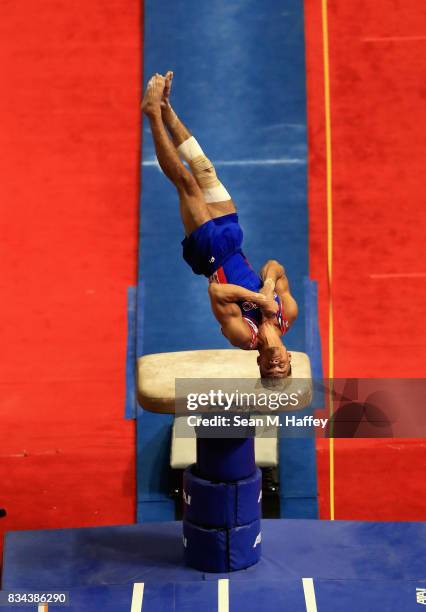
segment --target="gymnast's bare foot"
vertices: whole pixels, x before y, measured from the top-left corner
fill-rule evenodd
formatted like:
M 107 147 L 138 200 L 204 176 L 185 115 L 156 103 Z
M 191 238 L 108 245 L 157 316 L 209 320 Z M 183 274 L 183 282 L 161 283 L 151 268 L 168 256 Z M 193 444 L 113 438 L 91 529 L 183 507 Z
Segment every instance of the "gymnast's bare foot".
M 170 108 L 170 98 L 172 83 L 173 76 L 174 76 L 172 71 L 168 71 L 164 76 L 165 80 L 165 84 L 162 98 L 161 105 L 162 109 L 165 109 Z
M 165 88 L 165 78 L 157 73 L 149 80 L 142 104 L 142 110 L 147 116 L 161 112 L 161 103 Z

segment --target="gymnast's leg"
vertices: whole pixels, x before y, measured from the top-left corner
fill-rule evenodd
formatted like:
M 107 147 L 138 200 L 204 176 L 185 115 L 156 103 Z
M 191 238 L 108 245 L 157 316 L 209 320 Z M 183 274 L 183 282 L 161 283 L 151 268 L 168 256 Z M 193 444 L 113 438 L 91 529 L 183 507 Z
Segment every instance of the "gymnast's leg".
M 163 120 L 172 138 L 174 144 L 181 159 L 187 162 L 202 192 L 212 219 L 217 217 L 236 212 L 236 207 L 229 194 L 218 178 L 213 164 L 205 155 L 199 144 L 179 118 L 170 104 L 170 93 L 173 74 L 170 70 L 165 77 L 165 85 L 163 98 L 161 103 Z
M 149 119 L 152 134 L 159 164 L 163 172 L 175 186 L 179 196 L 181 217 L 187 235 L 191 234 L 195 229 L 211 219 L 210 214 L 201 189 L 194 177 L 181 161 L 174 145 L 170 140 L 164 125 L 160 106 L 164 92 L 165 84 L 165 78 L 159 75 L 155 75 L 149 81 L 142 105 L 142 109 Z

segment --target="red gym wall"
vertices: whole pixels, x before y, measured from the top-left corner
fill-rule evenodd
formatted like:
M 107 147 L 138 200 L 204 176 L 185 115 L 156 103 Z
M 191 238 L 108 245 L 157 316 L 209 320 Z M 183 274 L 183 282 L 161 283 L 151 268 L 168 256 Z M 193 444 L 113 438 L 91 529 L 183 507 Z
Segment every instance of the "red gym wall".
M 7 509 L 8 517 L 0 520 L 0 530 L 128 523 L 135 519 L 134 423 L 124 420 L 126 325 L 126 289 L 136 282 L 137 227 L 140 133 L 141 11 L 137 0 L 76 2 L 27 0 L 26 5 L 7 3 L 2 10 L 0 56 L 2 64 L 0 197 L 2 204 L 1 293 L 1 363 L 0 506 Z M 335 374 L 366 376 L 424 376 L 426 351 L 425 312 L 425 275 L 393 278 L 388 273 L 421 272 L 426 209 L 422 204 L 422 174 L 425 163 L 426 126 L 423 118 L 425 59 L 420 47 L 426 27 L 426 8 L 414 0 L 403 3 L 329 0 L 333 163 Z M 336 519 L 425 519 L 426 503 L 417 492 L 426 451 L 420 440 L 341 441 L 336 441 Z M 328 295 L 326 274 L 325 169 L 321 0 L 305 0 L 309 143 L 309 184 L 311 277 L 320 280 L 320 315 L 324 360 L 327 365 Z M 323 440 L 318 445 L 321 518 L 329 518 L 328 446 Z

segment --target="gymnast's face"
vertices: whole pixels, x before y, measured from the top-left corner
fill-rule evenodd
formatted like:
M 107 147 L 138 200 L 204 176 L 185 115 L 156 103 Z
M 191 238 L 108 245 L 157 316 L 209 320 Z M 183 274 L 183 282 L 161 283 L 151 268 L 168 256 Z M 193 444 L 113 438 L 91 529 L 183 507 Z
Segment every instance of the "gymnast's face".
M 283 378 L 287 376 L 290 370 L 291 358 L 291 353 L 288 352 L 285 346 L 281 344 L 278 346 L 259 349 L 259 355 L 257 359 L 261 376 L 263 378 Z

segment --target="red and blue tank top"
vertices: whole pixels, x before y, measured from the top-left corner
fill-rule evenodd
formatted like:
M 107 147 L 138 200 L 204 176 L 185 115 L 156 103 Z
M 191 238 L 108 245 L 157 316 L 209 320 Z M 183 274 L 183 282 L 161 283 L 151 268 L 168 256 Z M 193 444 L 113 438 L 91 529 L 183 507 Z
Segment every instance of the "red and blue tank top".
M 242 252 L 238 251 L 229 257 L 209 278 L 209 283 L 216 282 L 220 284 L 233 284 L 241 286 L 253 292 L 259 292 L 263 284 L 262 280 L 255 272 Z M 251 333 L 251 341 L 248 350 L 256 349 L 258 341 L 259 326 L 262 320 L 262 313 L 260 308 L 252 302 L 248 301 L 240 301 L 236 303 L 241 310 L 242 318 L 248 326 Z M 284 313 L 282 304 L 280 299 L 276 293 L 274 293 L 274 298 L 278 305 L 278 310 L 276 315 L 278 324 L 282 334 L 285 334 L 289 328 L 289 322 Z

